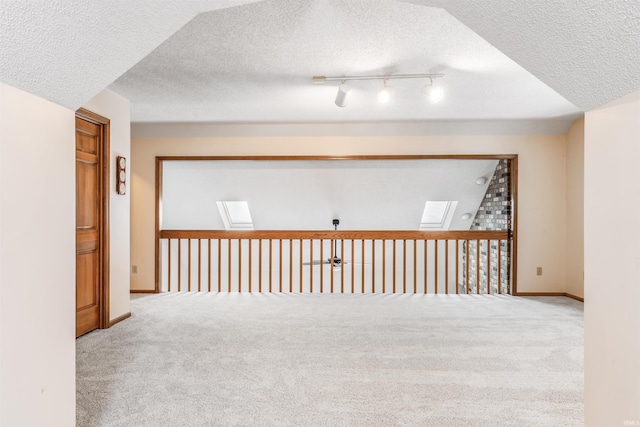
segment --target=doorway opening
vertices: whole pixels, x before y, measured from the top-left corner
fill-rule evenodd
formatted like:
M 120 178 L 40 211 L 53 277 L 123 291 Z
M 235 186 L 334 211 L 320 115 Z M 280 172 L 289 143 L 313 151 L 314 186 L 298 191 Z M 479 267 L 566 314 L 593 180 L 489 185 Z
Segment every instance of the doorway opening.
M 156 292 L 173 291 L 290 289 L 299 292 L 332 291 L 337 280 L 338 289 L 359 289 L 363 292 L 376 292 L 473 293 L 517 293 L 517 155 L 414 155 L 410 156 L 351 156 L 338 158 L 321 156 L 261 157 L 156 157 Z M 256 228 L 249 230 L 224 230 L 218 203 L 226 200 L 247 200 Z M 456 211 L 451 224 L 435 229 L 424 229 L 420 221 L 427 200 L 456 200 L 449 208 Z M 325 260 L 332 250 L 351 260 L 348 268 L 338 269 Z M 341 216 L 348 231 L 323 231 L 323 224 L 337 214 Z M 494 220 L 497 201 L 504 204 L 505 221 L 487 221 L 480 218 L 486 213 Z M 441 193 L 444 186 L 459 187 L 464 197 Z M 418 173 L 390 186 L 390 177 Z M 393 219 L 392 223 L 376 227 L 373 223 L 382 217 Z M 468 187 L 474 187 L 475 207 L 469 206 Z M 408 192 L 409 196 L 395 203 L 389 201 Z M 491 202 L 481 204 L 481 199 L 491 196 Z M 402 222 L 405 216 L 414 222 Z M 291 182 L 301 188 L 296 192 Z M 426 187 L 435 182 L 437 188 Z

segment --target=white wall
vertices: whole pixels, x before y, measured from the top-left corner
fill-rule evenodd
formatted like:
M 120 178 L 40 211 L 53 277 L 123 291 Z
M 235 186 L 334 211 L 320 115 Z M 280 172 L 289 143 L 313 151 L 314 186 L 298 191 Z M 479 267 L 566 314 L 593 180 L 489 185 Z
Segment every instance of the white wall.
M 584 208 L 585 320 L 585 422 L 588 427 L 625 425 L 625 420 L 638 425 L 640 418 L 640 225 L 639 216 L 640 205 L 640 91 L 607 106 L 587 113 L 585 119 L 585 201 Z
M 427 200 L 445 200 L 456 201 L 449 230 L 469 230 L 472 221 L 459 218 L 465 211 L 475 215 L 489 185 L 476 185 L 477 178 L 483 176 L 491 178 L 498 160 L 412 160 L 272 161 L 168 161 L 163 163 L 162 229 L 225 229 L 216 202 L 224 200 L 247 200 L 254 228 L 264 230 L 325 230 L 333 228 L 331 218 L 340 218 L 340 230 L 418 230 Z
M 565 292 L 566 270 L 566 194 L 565 182 L 566 142 L 564 135 L 523 136 L 488 135 L 430 136 L 412 136 L 384 137 L 376 136 L 376 125 L 371 125 L 368 130 L 372 136 L 350 137 L 313 137 L 257 137 L 145 138 L 132 138 L 132 215 L 131 262 L 138 267 L 138 273 L 131 277 L 131 289 L 148 290 L 154 287 L 154 252 L 155 156 L 184 155 L 291 155 L 424 154 L 519 154 L 519 238 L 518 291 L 523 292 Z M 537 266 L 543 267 L 543 276 L 536 276 Z M 161 131 L 171 133 L 171 129 L 164 125 Z M 402 125 L 397 125 L 398 134 L 402 134 Z
M 567 192 L 566 196 L 567 210 L 566 216 L 567 228 L 567 269 L 566 292 L 576 297 L 584 297 L 584 120 L 580 119 L 573 123 L 567 134 L 567 147 L 566 180 Z
M 75 163 L 74 112 L 0 82 L 0 388 L 0 426 L 70 426 L 75 424 Z
M 82 107 L 111 120 L 110 121 L 110 193 L 109 197 L 110 259 L 110 319 L 114 320 L 130 311 L 130 223 L 129 219 L 130 211 L 130 187 L 125 195 L 118 195 L 115 188 L 116 166 L 116 156 L 123 156 L 130 160 L 130 105 L 129 101 L 109 90 L 104 90 Z M 127 175 L 127 182 L 130 182 L 131 168 L 129 164 Z

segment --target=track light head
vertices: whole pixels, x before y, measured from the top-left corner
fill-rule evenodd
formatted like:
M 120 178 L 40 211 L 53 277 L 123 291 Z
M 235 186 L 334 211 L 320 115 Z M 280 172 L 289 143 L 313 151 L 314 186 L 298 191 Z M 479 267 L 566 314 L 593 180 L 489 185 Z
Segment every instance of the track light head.
M 387 82 L 388 81 L 384 80 L 384 87 L 379 91 L 377 95 L 377 99 L 381 104 L 385 104 L 389 101 L 391 97 L 393 92 L 393 88 L 388 86 L 387 87 Z
M 335 101 L 335 104 L 339 107 L 344 107 L 347 105 L 348 97 L 351 91 L 351 88 L 345 83 L 343 83 L 339 86 Z
M 436 103 L 442 100 L 444 96 L 444 92 L 442 88 L 438 86 L 433 86 L 433 79 L 430 79 L 430 82 L 425 85 L 423 89 L 423 93 L 432 103 Z
M 388 102 L 391 97 L 391 91 L 389 87 L 385 87 L 379 91 L 377 95 L 377 100 L 382 104 L 384 104 Z

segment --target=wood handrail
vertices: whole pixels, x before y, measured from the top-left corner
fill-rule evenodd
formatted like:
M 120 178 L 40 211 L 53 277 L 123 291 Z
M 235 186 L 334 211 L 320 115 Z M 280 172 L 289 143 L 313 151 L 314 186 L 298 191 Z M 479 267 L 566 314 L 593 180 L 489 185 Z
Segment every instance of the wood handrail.
M 509 234 L 507 230 L 432 231 L 406 230 L 283 230 L 249 230 L 243 231 L 229 230 L 160 230 L 159 239 L 229 239 L 233 240 L 242 239 L 289 239 L 318 240 L 322 239 L 333 240 L 391 240 L 395 239 L 400 240 L 509 240 Z

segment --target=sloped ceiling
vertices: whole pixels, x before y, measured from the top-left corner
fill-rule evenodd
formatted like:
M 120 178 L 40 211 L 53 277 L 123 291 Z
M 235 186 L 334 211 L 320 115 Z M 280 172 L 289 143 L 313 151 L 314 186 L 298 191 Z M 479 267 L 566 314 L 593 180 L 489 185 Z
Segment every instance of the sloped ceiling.
M 640 2 L 636 0 L 582 0 L 578 1 L 550 0 L 525 1 L 519 0 L 399 0 L 410 3 L 431 6 L 442 7 L 501 51 L 584 111 L 596 108 L 630 93 L 640 90 Z
M 0 8 L 0 80 L 75 110 L 118 78 L 200 12 L 217 10 L 258 1 L 226 0 L 159 1 L 87 0 L 72 2 L 39 0 L 26 2 L 2 1 Z M 640 90 L 640 3 L 636 0 L 583 0 L 579 2 L 544 0 L 529 2 L 517 0 L 392 0 L 399 3 L 442 8 L 581 110 L 589 110 L 628 93 Z M 317 17 L 319 21 L 309 24 L 318 30 L 315 38 L 322 40 L 332 35 L 325 33 L 326 26 L 338 22 L 357 25 L 350 17 L 335 14 Z M 359 35 L 362 52 L 371 52 L 372 57 L 393 56 L 394 52 L 366 43 L 369 33 Z M 386 63 L 364 63 L 363 69 L 395 71 L 393 60 Z M 361 18 L 376 17 L 377 3 L 367 2 L 369 9 Z M 331 3 L 348 8 L 360 2 L 318 2 L 316 6 Z M 237 29 L 230 37 L 243 39 L 244 29 Z M 269 75 L 270 69 L 259 68 L 255 74 Z M 387 38 L 393 40 L 403 34 L 387 33 Z M 343 48 L 340 42 L 331 46 L 334 52 Z M 281 4 L 287 2 L 264 0 L 264 4 Z M 345 70 L 335 69 L 336 73 L 350 71 L 345 65 Z M 300 96 L 314 88 L 308 88 L 301 91 Z
M 179 1 L 157 0 L 82 0 L 78 1 L 50 0 L 1 0 L 0 5 L 0 81 L 55 102 L 71 109 L 76 110 L 104 89 L 200 12 L 220 9 L 253 2 L 250 0 L 201 0 Z
M 472 220 L 461 220 L 461 214 L 469 212 L 474 217 L 489 184 L 479 185 L 475 181 L 480 177 L 492 178 L 498 160 L 316 160 L 312 161 L 164 161 L 163 166 L 162 229 L 225 229 L 215 201 L 248 201 L 255 229 L 323 230 L 332 228 L 331 219 L 339 218 L 341 230 L 418 230 L 426 200 L 454 200 L 459 202 L 453 217 L 450 230 L 469 230 Z

